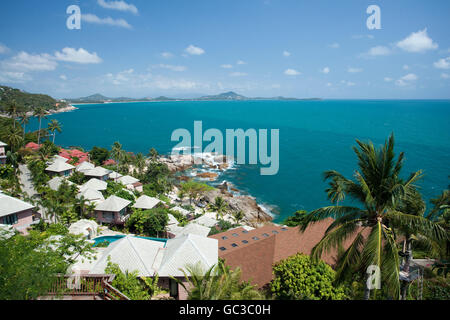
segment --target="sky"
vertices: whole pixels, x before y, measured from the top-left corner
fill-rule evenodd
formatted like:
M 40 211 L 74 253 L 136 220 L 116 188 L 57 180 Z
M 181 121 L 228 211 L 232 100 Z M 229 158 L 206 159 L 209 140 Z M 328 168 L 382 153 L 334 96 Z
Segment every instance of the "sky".
M 399 0 L 395 1 L 365 0 L 326 1 L 322 0 L 133 0 L 16 0 L 0 2 L 0 85 L 5 85 L 36 93 L 45 93 L 57 98 L 74 98 L 99 93 L 109 97 L 189 97 L 233 91 L 248 96 L 341 99 L 450 99 L 450 0 Z M 79 6 L 81 15 L 80 29 L 68 29 L 67 22 L 71 15 L 66 12 L 70 5 Z M 367 22 L 374 12 L 366 12 L 370 5 L 378 5 L 380 28 L 368 29 Z

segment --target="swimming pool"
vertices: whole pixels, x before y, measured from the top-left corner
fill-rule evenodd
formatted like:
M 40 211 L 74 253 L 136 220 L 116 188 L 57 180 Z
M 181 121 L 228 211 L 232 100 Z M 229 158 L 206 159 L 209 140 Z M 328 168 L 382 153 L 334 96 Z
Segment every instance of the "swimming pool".
M 94 246 L 95 247 L 100 243 L 105 242 L 112 243 L 126 236 L 124 235 L 113 235 L 111 236 L 102 236 L 94 238 L 93 241 L 95 241 Z M 167 241 L 167 239 L 159 238 L 147 237 L 137 236 L 133 236 L 138 238 L 150 240 L 162 242 L 166 243 Z

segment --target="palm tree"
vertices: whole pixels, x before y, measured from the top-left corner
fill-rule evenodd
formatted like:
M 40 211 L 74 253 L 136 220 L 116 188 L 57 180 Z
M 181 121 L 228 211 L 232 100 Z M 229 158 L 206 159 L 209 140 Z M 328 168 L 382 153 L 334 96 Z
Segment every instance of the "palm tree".
M 53 144 L 55 141 L 55 135 L 56 135 L 55 131 L 58 131 L 60 134 L 62 131 L 61 126 L 58 120 L 54 119 L 48 124 L 48 129 L 53 135 Z
M 118 142 L 114 142 L 113 146 L 112 147 L 111 153 L 114 158 L 116 162 L 116 171 L 118 171 L 119 164 L 121 159 L 123 158 L 123 154 L 122 145 Z
M 44 107 L 38 107 L 34 110 L 33 114 L 36 118 L 37 116 L 39 120 L 39 124 L 38 141 L 38 145 L 40 144 L 41 130 L 41 122 L 43 118 L 45 119 L 47 114 L 48 114 Z
M 236 224 L 239 224 L 245 216 L 244 212 L 241 210 L 237 211 L 233 213 L 233 218 Z
M 7 133 L 7 139 L 8 143 L 11 147 L 11 150 L 14 152 L 17 146 L 18 148 L 23 141 L 22 132 L 21 128 L 16 128 L 15 126 L 13 127 L 9 127 L 9 129 Z
M 223 198 L 219 196 L 220 197 L 216 197 L 214 203 L 209 206 L 210 209 L 217 212 L 217 216 L 223 219 L 223 216 L 225 212 L 227 212 L 229 208 L 228 204 Z
M 23 139 L 25 139 L 26 130 L 26 126 L 29 122 L 29 117 L 27 112 L 26 111 L 22 111 L 20 114 L 20 122 L 23 126 Z
M 146 160 L 143 154 L 142 153 L 138 153 L 135 157 L 134 160 L 134 164 L 138 172 L 139 176 L 142 176 L 146 163 Z
M 16 119 L 20 108 L 19 106 L 14 99 L 7 104 L 6 109 L 7 114 L 13 119 L 13 126 L 15 129 Z
M 312 257 L 317 260 L 321 257 L 322 253 L 337 249 L 347 240 L 353 239 L 351 244 L 343 254 L 338 265 L 336 276 L 338 282 L 342 281 L 345 274 L 356 265 L 364 278 L 368 266 L 374 265 L 378 267 L 381 272 L 381 279 L 393 297 L 399 297 L 399 270 L 400 266 L 395 233 L 393 227 L 408 226 L 414 231 L 433 232 L 439 237 L 446 237 L 444 230 L 425 218 L 400 211 L 399 203 L 404 199 L 410 197 L 415 189 L 414 183 L 421 178 L 421 171 L 413 172 L 405 182 L 399 177 L 405 155 L 401 152 L 396 161 L 394 151 L 394 138 L 392 134 L 382 148 L 376 149 L 372 142 L 366 143 L 356 140 L 360 148 L 352 147 L 358 158 L 359 170 L 355 170 L 354 177 L 356 181 L 346 178 L 337 171 L 328 171 L 324 173 L 325 180 L 331 179 L 330 187 L 327 191 L 329 199 L 333 202 L 343 200 L 348 196 L 360 203 L 361 207 L 346 206 L 337 204 L 315 210 L 308 215 L 310 223 L 330 217 L 335 219 L 326 231 L 323 237 L 311 252 Z M 364 296 L 365 300 L 370 298 L 370 289 L 366 286 Z

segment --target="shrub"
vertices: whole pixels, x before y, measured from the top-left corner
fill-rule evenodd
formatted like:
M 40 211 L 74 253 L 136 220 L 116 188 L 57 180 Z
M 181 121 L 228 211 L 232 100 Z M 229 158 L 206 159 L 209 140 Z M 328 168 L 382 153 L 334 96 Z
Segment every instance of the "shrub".
M 271 283 L 271 291 L 278 299 L 295 299 L 318 300 L 341 300 L 346 298 L 343 287 L 334 287 L 333 284 L 335 272 L 323 260 L 316 263 L 311 260 L 309 256 L 300 253 L 296 255 L 281 261 L 273 267 L 274 279 Z

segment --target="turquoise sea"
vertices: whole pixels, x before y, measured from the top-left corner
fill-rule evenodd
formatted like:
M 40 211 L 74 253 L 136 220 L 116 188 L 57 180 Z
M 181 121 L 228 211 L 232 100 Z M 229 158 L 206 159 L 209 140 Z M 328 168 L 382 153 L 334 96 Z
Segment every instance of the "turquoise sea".
M 355 139 L 371 140 L 378 145 L 383 143 L 390 133 L 394 132 L 396 140 L 396 152 L 404 151 L 406 156 L 403 174 L 405 178 L 413 171 L 423 169 L 425 176 L 420 185 L 424 196 L 427 200 L 438 195 L 449 185 L 450 165 L 450 100 L 325 100 L 321 101 L 210 101 L 155 102 L 79 105 L 77 111 L 53 115 L 48 119 L 57 119 L 63 124 L 63 133 L 56 135 L 56 144 L 64 146 L 80 146 L 88 150 L 94 146 L 110 147 L 115 141 L 119 141 L 127 151 L 147 153 L 152 146 L 162 153 L 169 153 L 177 143 L 170 140 L 172 131 L 178 128 L 185 128 L 193 132 L 194 120 L 203 120 L 203 130 L 210 128 L 220 129 L 225 135 L 225 129 L 280 129 L 280 169 L 276 176 L 260 176 L 259 166 L 241 165 L 225 173 L 220 179 L 232 182 L 239 189 L 256 197 L 258 202 L 271 208 L 276 215 L 275 221 L 280 221 L 299 209 L 311 210 L 329 203 L 324 190 L 328 187 L 322 178 L 323 171 L 333 169 L 351 177 L 356 166 L 356 157 L 351 147 L 356 145 Z M 33 120 L 28 127 L 37 128 L 37 121 Z

